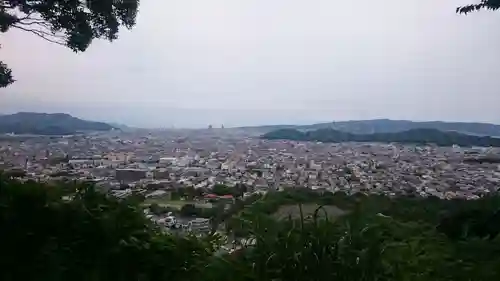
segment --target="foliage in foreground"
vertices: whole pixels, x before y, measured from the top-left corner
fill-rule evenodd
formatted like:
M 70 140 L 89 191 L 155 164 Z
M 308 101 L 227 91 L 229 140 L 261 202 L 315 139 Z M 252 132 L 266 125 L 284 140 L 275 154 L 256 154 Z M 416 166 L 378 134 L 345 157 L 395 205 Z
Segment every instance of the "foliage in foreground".
M 390 198 L 379 196 L 354 197 L 325 195 L 344 209 L 349 208 L 350 214 L 332 221 L 320 216 L 322 208 L 318 208 L 312 218 L 306 219 L 301 209 L 300 219 L 278 222 L 264 211 L 266 202 L 309 202 L 323 198 L 301 191 L 272 194 L 257 201 L 241 213 L 247 222 L 247 239 L 243 248 L 231 254 L 215 255 L 216 237 L 201 238 L 173 236 L 165 233 L 144 218 L 142 211 L 134 200 L 118 201 L 98 193 L 88 186 L 75 186 L 77 191 L 72 200 L 64 200 L 61 196 L 69 193 L 70 186 L 52 187 L 32 182 L 24 183 L 2 180 L 0 184 L 0 226 L 1 231 L 0 280 L 211 280 L 224 281 L 253 280 L 257 281 L 298 280 L 454 280 L 498 280 L 500 276 L 500 239 L 498 232 L 500 203 L 498 196 L 474 201 L 446 201 L 435 199 Z
M 462 14 L 467 14 L 471 12 L 482 10 L 484 9 L 494 11 L 498 10 L 500 7 L 500 1 L 498 0 L 480 0 L 479 3 L 466 5 L 465 6 L 461 6 L 456 9 L 456 12 Z
M 0 0 L 0 34 L 15 29 L 35 35 L 49 42 L 65 46 L 76 52 L 84 52 L 93 40 L 101 38 L 112 41 L 117 38 L 118 32 L 120 27 L 132 28 L 135 24 L 139 4 L 139 0 L 46 0 L 34 1 Z M 5 87 L 14 82 L 12 72 L 5 64 L 0 61 L 0 88 Z
M 164 234 L 147 220 L 134 202 L 119 201 L 108 198 L 96 192 L 90 186 L 77 186 L 78 191 L 72 200 L 60 199 L 65 190 L 32 182 L 24 184 L 10 181 L 0 181 L 0 226 L 1 232 L 0 247 L 2 251 L 0 258 L 0 280 L 170 280 L 189 279 L 198 272 L 211 254 L 211 241 L 195 239 L 191 237 L 181 238 Z
M 390 198 L 382 196 L 347 196 L 343 193 L 319 195 L 309 190 L 298 190 L 282 193 L 272 193 L 240 214 L 242 228 L 251 230 L 245 234 L 263 238 L 258 253 L 265 253 L 259 256 L 251 256 L 251 262 L 241 262 L 248 266 L 269 256 L 271 260 L 280 259 L 272 268 L 266 262 L 267 272 L 277 271 L 288 279 L 297 280 L 330 280 L 334 279 L 355 280 L 495 280 L 500 277 L 500 234 L 500 196 L 492 196 L 473 201 L 461 200 L 442 200 L 435 198 Z M 323 220 L 301 223 L 295 221 L 295 227 L 284 225 L 281 229 L 277 227 L 271 215 L 281 204 L 288 204 L 292 202 L 334 204 L 350 211 L 350 215 L 338 218 L 334 223 Z M 258 275 L 254 280 L 284 279 L 274 276 Z M 308 270 L 317 266 L 332 269 L 318 272 Z M 353 250 L 356 261 L 350 260 L 346 253 Z M 370 273 L 360 273 L 373 267 L 377 268 Z M 322 214 L 321 206 L 314 217 Z M 294 270 L 287 267 L 289 262 L 296 265 L 291 265 Z M 356 267 L 365 260 L 362 268 Z M 252 219 L 251 214 L 260 214 Z

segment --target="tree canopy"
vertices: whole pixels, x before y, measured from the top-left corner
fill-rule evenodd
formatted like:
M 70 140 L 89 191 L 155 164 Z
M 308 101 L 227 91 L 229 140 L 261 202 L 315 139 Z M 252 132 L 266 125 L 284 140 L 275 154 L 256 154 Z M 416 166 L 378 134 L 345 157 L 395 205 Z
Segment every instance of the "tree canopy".
M 135 25 L 140 0 L 0 0 L 0 33 L 5 33 L 12 29 L 16 29 L 33 34 L 47 41 L 68 47 L 75 52 L 82 52 L 86 50 L 94 39 L 106 39 L 111 41 L 117 39 L 120 25 L 130 29 Z M 0 60 L 0 87 L 5 87 L 14 82 L 12 71 Z
M 472 4 L 467 5 L 458 7 L 456 11 L 458 13 L 463 14 L 467 14 L 471 12 L 476 11 L 483 9 L 490 10 L 494 11 L 499 9 L 500 7 L 500 0 L 480 0 L 480 3 Z

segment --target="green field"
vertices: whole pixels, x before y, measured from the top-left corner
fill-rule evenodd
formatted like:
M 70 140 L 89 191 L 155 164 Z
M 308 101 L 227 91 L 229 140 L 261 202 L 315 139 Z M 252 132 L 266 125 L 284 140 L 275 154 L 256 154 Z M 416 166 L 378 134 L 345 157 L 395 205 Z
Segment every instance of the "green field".
M 285 219 L 291 216 L 292 219 L 296 219 L 300 218 L 300 210 L 298 205 L 284 205 L 279 208 L 278 211 L 273 214 L 273 217 L 280 219 Z M 329 219 L 333 219 L 346 213 L 342 210 L 335 206 L 323 206 L 321 210 L 318 211 L 318 217 L 325 217 L 325 213 L 327 214 Z M 302 207 L 302 213 L 305 218 L 312 218 L 315 212 L 321 205 L 315 204 L 303 204 Z
M 162 207 L 167 207 L 181 209 L 183 205 L 188 204 L 193 204 L 197 207 L 204 208 L 211 208 L 213 204 L 209 203 L 199 202 L 195 201 L 179 200 L 169 200 L 168 198 L 164 198 L 158 197 L 160 198 L 150 198 L 146 199 L 143 203 L 145 205 L 155 204 L 155 203 Z

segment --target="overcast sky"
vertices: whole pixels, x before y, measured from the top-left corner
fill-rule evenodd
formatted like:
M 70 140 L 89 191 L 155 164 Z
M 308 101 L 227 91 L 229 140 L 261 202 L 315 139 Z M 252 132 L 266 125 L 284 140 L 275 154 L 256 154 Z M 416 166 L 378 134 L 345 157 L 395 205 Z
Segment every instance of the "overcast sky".
M 0 89 L 0 112 L 7 113 L 19 111 L 66 112 L 82 118 L 151 127 L 205 127 L 209 124 L 226 126 L 289 123 L 303 124 L 321 121 L 381 118 L 423 120 L 443 120 L 500 122 L 500 12 L 482 12 L 465 16 L 455 15 L 455 6 L 475 0 L 257 0 L 142 0 L 137 25 L 132 31 L 123 31 L 116 42 L 95 41 L 86 53 L 75 54 L 64 48 L 14 30 L 0 36 L 0 56 L 13 70 L 18 82 L 7 88 Z

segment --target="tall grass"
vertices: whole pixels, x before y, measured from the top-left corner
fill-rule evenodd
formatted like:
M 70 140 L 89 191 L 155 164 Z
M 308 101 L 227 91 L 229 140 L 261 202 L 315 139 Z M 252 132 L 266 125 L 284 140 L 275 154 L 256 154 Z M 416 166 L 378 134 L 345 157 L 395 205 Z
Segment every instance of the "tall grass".
M 226 257 L 213 263 L 206 277 L 213 277 L 213 280 L 257 280 L 261 281 L 270 280 L 347 280 L 351 281 L 362 280 L 377 280 L 386 279 L 389 273 L 384 266 L 382 259 L 384 248 L 383 238 L 376 228 L 369 226 L 364 226 L 353 217 L 332 222 L 325 216 L 320 216 L 322 208 L 317 209 L 312 219 L 305 219 L 300 205 L 301 217 L 297 220 L 292 219 L 279 223 L 265 216 L 256 216 L 252 222 L 252 229 L 249 234 L 255 238 L 256 244 L 248 245 L 234 255 Z

